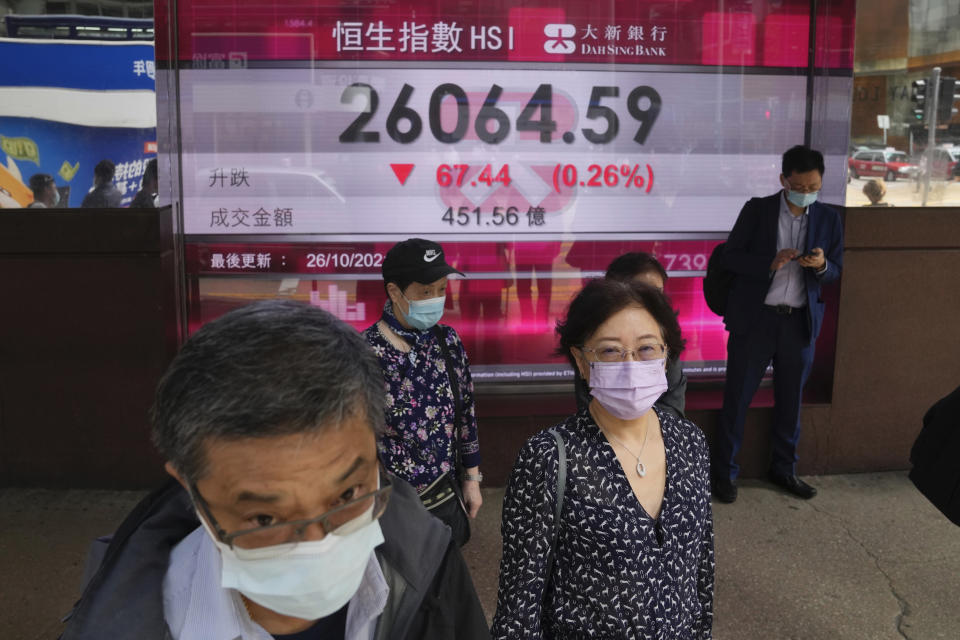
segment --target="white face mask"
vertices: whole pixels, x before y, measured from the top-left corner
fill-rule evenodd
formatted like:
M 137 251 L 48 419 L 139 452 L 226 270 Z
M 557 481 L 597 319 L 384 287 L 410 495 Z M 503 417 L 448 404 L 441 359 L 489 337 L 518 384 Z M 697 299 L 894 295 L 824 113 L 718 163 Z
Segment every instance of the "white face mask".
M 347 604 L 359 588 L 371 554 L 376 547 L 385 541 L 378 521 L 374 521 L 353 532 L 343 536 L 329 534 L 320 540 L 270 546 L 256 549 L 233 548 L 219 541 L 210 529 L 203 517 L 201 522 L 219 550 L 222 562 L 221 586 L 235 589 L 252 601 L 277 613 L 306 620 L 315 620 L 331 615 Z

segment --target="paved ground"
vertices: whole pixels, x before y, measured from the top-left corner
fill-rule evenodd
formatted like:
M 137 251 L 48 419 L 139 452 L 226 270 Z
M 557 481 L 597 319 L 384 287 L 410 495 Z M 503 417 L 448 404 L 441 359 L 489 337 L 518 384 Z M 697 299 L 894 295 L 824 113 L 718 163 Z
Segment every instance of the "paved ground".
M 738 502 L 732 505 L 715 504 L 717 575 L 715 638 L 719 640 L 911 640 L 960 639 L 960 530 L 944 518 L 914 489 L 903 473 L 817 477 L 809 480 L 820 488 L 820 495 L 810 502 L 798 501 L 758 481 L 743 481 Z M 57 619 L 70 608 L 78 591 L 88 539 L 111 530 L 142 494 L 134 492 L 52 491 L 0 489 L 0 511 L 4 516 L 0 544 L 0 640 L 46 640 L 56 638 L 61 626 Z M 497 569 L 500 553 L 499 518 L 502 490 L 485 490 L 485 505 L 465 553 L 481 597 L 490 614 L 495 606 Z

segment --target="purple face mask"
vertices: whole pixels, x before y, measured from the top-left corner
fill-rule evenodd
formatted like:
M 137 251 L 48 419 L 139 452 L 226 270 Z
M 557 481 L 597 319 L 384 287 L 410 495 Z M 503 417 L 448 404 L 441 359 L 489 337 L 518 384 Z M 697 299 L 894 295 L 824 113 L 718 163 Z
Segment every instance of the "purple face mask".
M 664 359 L 646 361 L 590 362 L 590 378 L 589 383 L 592 396 L 611 414 L 623 420 L 633 420 L 645 414 L 668 388 Z

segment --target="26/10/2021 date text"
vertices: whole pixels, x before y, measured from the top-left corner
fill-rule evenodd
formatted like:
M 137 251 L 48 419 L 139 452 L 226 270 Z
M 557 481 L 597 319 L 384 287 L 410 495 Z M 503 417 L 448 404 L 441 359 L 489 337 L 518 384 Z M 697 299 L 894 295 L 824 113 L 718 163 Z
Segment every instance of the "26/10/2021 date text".
M 503 207 L 497 205 L 489 211 L 485 211 L 478 207 L 471 209 L 465 205 L 457 208 L 449 207 L 442 216 L 441 220 L 451 226 L 457 225 L 462 227 L 469 226 L 489 226 L 493 227 L 516 226 L 540 227 L 545 225 L 545 210 L 541 207 L 529 207 L 525 212 L 514 206 Z

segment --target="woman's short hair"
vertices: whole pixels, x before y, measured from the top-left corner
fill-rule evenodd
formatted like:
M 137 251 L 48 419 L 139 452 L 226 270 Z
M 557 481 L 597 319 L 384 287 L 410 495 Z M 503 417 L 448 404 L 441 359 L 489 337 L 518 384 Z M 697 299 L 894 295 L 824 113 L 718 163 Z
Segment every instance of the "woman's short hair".
M 878 202 L 886 195 L 886 189 L 884 183 L 880 180 L 872 179 L 865 184 L 863 188 L 863 193 L 873 202 Z
M 603 323 L 620 311 L 630 306 L 639 306 L 651 314 L 660 327 L 668 352 L 668 357 L 674 359 L 684 350 L 684 343 L 676 313 L 671 307 L 669 300 L 657 289 L 643 282 L 623 281 L 604 278 L 591 280 L 577 295 L 570 304 L 565 318 L 558 323 L 556 329 L 560 339 L 558 354 L 565 355 L 575 369 L 576 363 L 571 347 L 582 347 Z

